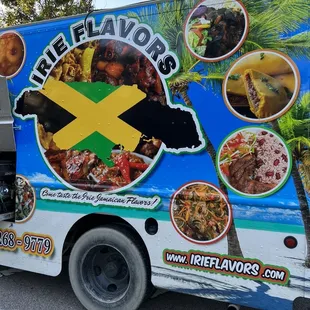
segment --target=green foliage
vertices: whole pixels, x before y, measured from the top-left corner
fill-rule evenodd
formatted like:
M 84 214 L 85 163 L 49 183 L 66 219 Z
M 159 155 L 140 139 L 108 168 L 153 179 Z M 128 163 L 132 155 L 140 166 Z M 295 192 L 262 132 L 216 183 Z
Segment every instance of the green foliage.
M 310 5 L 309 1 L 299 0 L 244 0 L 243 2 L 249 14 L 250 20 L 250 31 L 246 40 L 241 50 L 244 53 L 263 48 L 276 49 L 295 57 L 305 57 L 310 58 L 310 47 L 309 32 L 304 32 L 291 37 L 286 37 L 285 34 L 298 28 L 303 23 L 307 22 Z M 154 21 L 154 15 L 158 17 L 156 29 L 168 42 L 171 49 L 176 52 L 180 59 L 181 69 L 179 74 L 183 75 L 180 77 L 184 82 L 184 74 L 186 72 L 193 69 L 199 62 L 189 53 L 185 47 L 184 38 L 184 24 L 187 16 L 191 8 L 199 1 L 191 0 L 172 0 L 174 1 L 158 4 L 156 8 L 150 7 L 141 10 L 139 14 L 133 13 L 129 16 L 135 17 L 144 22 L 151 23 Z M 232 57 L 226 61 L 219 63 L 209 63 L 205 65 L 205 72 L 207 72 L 207 76 L 200 75 L 200 82 L 204 81 L 205 86 L 212 88 L 215 92 L 219 92 L 225 73 L 236 57 Z M 192 82 L 197 82 L 197 75 L 187 76 L 188 85 Z M 196 80 L 191 81 L 189 77 L 193 77 Z M 171 83 L 179 79 L 171 79 Z
M 278 120 L 278 122 L 282 136 L 288 141 L 289 141 L 295 138 L 304 138 L 309 139 L 310 117 L 309 113 L 310 101 L 310 91 L 301 96 L 293 106 L 290 111 L 289 111 L 283 116 Z M 307 142 L 302 144 L 307 145 Z M 306 140 L 301 140 L 304 141 Z
M 310 92 L 306 92 L 299 100 L 298 105 L 295 105 L 291 112 L 294 118 L 300 120 L 310 118 L 309 112 L 310 110 Z
M 4 10 L 0 13 L 0 17 L 3 22 L 3 26 L 7 26 L 23 24 L 47 19 L 51 19 L 63 16 L 67 16 L 84 13 L 88 12 L 93 6 L 93 0 L 24 0 L 1 0 L 1 4 L 4 6 Z
M 180 58 L 181 66 L 181 70 L 182 72 L 186 72 L 191 71 L 197 62 L 197 61 L 187 50 L 184 44 L 182 47 L 182 57 Z
M 289 112 L 284 115 L 278 122 L 281 134 L 286 140 L 292 151 L 297 162 L 299 162 L 299 171 L 305 188 L 308 193 L 310 193 L 310 141 L 309 135 L 310 121 L 310 115 L 309 111 L 310 103 L 310 92 L 306 92 L 308 93 L 303 94 Z
M 244 0 L 242 1 L 244 5 L 247 9 L 247 10 L 250 15 L 255 14 L 259 14 L 265 11 L 268 7 L 268 2 L 264 0 L 254 0 L 256 1 L 250 0 Z
M 310 58 L 310 32 L 303 32 L 288 38 L 281 39 L 279 42 L 276 42 L 275 47 L 276 48 L 287 53 L 288 54 L 299 58 L 301 57 L 305 57 Z
M 176 75 L 169 80 L 168 84 L 170 88 L 178 90 L 177 89 L 178 87 L 182 88 L 188 86 L 188 85 L 190 82 L 199 83 L 201 82 L 202 77 L 199 73 L 195 72 L 183 72 L 181 73 Z
M 155 18 L 155 21 L 158 17 L 158 11 L 156 7 L 152 6 L 147 6 L 140 9 L 139 8 L 139 13 L 133 12 L 135 11 L 130 11 L 126 14 L 129 18 L 133 18 L 137 19 L 140 23 L 152 24 L 152 27 L 155 32 L 156 30 L 156 24 L 154 28 L 153 22 Z
M 279 32 L 290 32 L 299 28 L 301 23 L 306 23 L 309 17 L 310 3 L 309 1 L 299 0 L 272 0 L 270 7 L 266 14 L 268 18 L 273 19 L 269 21 L 271 22 Z
M 280 129 L 281 134 L 287 141 L 292 139 L 295 137 L 293 121 L 294 121 L 290 112 L 289 112 L 286 114 L 278 120 L 278 124 Z
M 287 140 L 287 142 L 291 149 L 296 152 L 296 150 L 298 150 L 300 155 L 299 157 L 302 158 L 303 149 L 306 148 L 304 147 L 310 148 L 310 139 L 309 139 L 305 137 L 299 136 L 300 137 L 296 137 L 289 140 Z
M 308 172 L 309 170 L 310 172 L 310 152 L 308 148 L 307 150 L 303 151 L 302 154 L 302 161 L 304 165 L 305 166 L 309 168 Z M 310 178 L 310 175 L 309 176 Z
M 160 26 L 160 31 L 163 37 L 167 40 L 169 44 L 171 49 L 175 50 L 182 58 L 184 49 L 183 48 L 184 44 L 183 35 L 183 27 L 187 17 L 190 11 L 197 1 L 189 0 L 185 1 L 173 0 L 175 1 L 158 4 L 157 3 L 158 17 L 159 18 L 158 22 Z
M 299 165 L 299 170 L 304 186 L 307 193 L 310 193 L 310 163 L 307 164 L 309 165 L 303 164 Z M 310 153 L 308 150 L 308 158 L 310 157 Z
M 250 31 L 243 47 L 243 52 L 248 52 L 260 48 L 266 48 L 277 49 L 286 53 L 292 56 L 299 57 L 305 56 L 310 58 L 310 49 L 309 32 L 307 31 L 288 38 L 285 37 L 286 34 L 299 28 L 302 23 L 307 23 L 309 17 L 310 5 L 310 1 L 298 0 L 279 0 L 259 1 L 245 0 L 244 3 L 249 13 L 250 19 Z
M 188 84 L 192 82 L 200 83 L 203 77 L 198 73 L 189 72 L 190 70 L 197 61 L 188 51 L 185 46 L 183 27 L 187 17 L 191 9 L 198 1 L 196 0 L 189 0 L 185 1 L 175 0 L 171 2 L 164 2 L 156 5 L 156 7 L 152 6 L 147 6 L 139 10 L 139 13 L 133 12 L 129 12 L 127 16 L 148 24 L 152 24 L 154 31 L 160 33 L 168 43 L 170 48 L 178 55 L 181 67 L 180 73 L 176 75 L 169 80 L 169 85 L 174 94 L 178 94 L 178 87 L 180 91 L 184 91 L 184 87 L 187 88 Z
M 237 58 L 236 57 L 232 57 L 232 59 L 228 59 L 220 62 L 214 63 L 204 64 L 204 71 L 208 73 L 207 74 L 204 78 L 204 82 L 205 86 L 209 89 L 213 89 L 213 91 L 217 93 L 221 92 L 221 88 L 225 75 L 229 68 L 233 59 Z
M 155 6 L 147 6 L 139 10 L 139 13 L 133 12 L 129 12 L 128 17 L 136 18 L 139 22 L 143 22 L 148 24 L 152 24 L 154 31 L 160 33 L 168 43 L 170 48 L 177 53 L 180 59 L 182 69 L 180 71 L 188 71 L 196 61 L 188 52 L 185 47 L 183 35 L 184 35 L 183 26 L 190 11 L 199 0 L 187 0 L 183 1 L 177 0 L 172 0 L 174 1 L 160 3 Z

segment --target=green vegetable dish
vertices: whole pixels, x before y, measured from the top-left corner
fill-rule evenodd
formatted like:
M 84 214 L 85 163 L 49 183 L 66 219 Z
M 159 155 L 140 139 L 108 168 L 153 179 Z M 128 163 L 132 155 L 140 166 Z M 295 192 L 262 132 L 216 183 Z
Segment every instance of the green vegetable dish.
M 30 217 L 34 209 L 35 205 L 35 196 L 33 188 L 30 185 L 27 180 L 17 175 L 16 180 L 16 212 L 15 210 L 16 216 L 15 215 L 16 221 L 23 221 Z

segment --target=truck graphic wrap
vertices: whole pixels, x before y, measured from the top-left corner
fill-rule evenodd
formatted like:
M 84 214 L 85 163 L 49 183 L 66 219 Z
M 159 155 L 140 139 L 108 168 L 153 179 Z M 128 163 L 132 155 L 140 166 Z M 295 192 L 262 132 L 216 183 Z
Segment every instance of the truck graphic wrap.
M 154 2 L 107 12 L 103 11 L 6 30 L 0 33 L 0 45 L 5 44 L 6 48 L 0 51 L 0 75 L 7 79 L 14 129 L 16 149 L 15 223 L 0 222 L 0 249 L 4 260 L 16 255 L 27 255 L 30 270 L 44 273 L 45 267 L 50 266 L 49 274 L 56 275 L 61 270 L 62 257 L 72 227 L 87 217 L 96 222 L 102 216 L 111 216 L 131 225 L 144 242 L 150 259 L 153 283 L 158 286 L 207 296 L 217 295 L 224 301 L 235 301 L 264 309 L 292 309 L 293 300 L 304 295 L 304 287 L 310 269 L 309 152 L 309 18 L 301 13 L 310 6 L 297 0 L 296 8 L 286 1 L 269 0 L 263 1 L 174 0 Z M 158 225 L 155 234 L 148 232 L 148 222 Z M 16 56 L 10 58 L 10 47 L 16 49 Z M 31 266 L 35 258 L 43 261 L 35 267 Z

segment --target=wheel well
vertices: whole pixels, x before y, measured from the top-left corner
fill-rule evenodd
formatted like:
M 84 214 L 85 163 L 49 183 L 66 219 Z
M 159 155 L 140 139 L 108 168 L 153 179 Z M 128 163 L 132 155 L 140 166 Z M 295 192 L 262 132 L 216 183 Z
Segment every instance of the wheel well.
M 139 234 L 132 225 L 123 219 L 117 216 L 102 214 L 91 214 L 85 216 L 80 219 L 72 226 L 67 235 L 64 242 L 63 249 L 63 260 L 70 256 L 71 251 L 75 243 L 83 234 L 91 229 L 101 226 L 109 224 L 115 224 L 124 227 L 129 230 L 129 231 L 140 244 L 142 247 L 146 255 L 147 255 L 149 268 L 150 268 L 150 259 L 148 251 L 146 246 L 143 240 Z

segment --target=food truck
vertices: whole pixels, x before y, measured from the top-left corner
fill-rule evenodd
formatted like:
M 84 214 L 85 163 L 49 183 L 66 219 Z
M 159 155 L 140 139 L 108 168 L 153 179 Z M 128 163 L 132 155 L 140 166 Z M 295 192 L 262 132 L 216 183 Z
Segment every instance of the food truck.
M 309 124 L 310 118 L 309 61 L 309 3 L 302 0 L 287 1 L 271 0 L 169 0 L 147 2 L 112 10 L 99 10 L 80 15 L 1 29 L 0 34 L 0 264 L 55 277 L 61 272 L 65 256 L 69 258 L 69 275 L 73 290 L 85 309 L 137 309 L 156 287 L 264 310 L 309 309 L 310 253 L 310 216 L 309 209 L 310 177 Z

